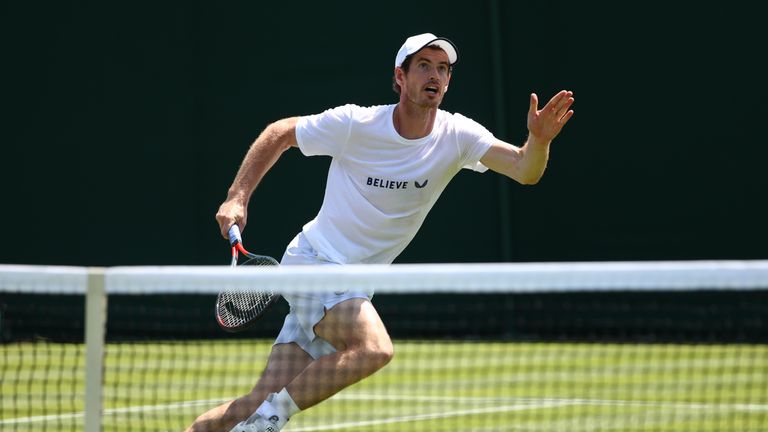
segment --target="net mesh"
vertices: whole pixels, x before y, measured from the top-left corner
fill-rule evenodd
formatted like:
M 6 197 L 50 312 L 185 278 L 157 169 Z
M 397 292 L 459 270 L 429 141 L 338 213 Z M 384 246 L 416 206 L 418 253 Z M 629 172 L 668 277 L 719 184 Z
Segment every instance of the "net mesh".
M 763 431 L 768 430 L 768 261 L 726 261 L 720 262 L 361 266 L 296 268 L 160 267 L 106 269 L 106 333 L 101 424 L 104 431 L 182 431 L 206 410 L 249 392 L 261 373 L 289 305 L 282 298 L 253 328 L 241 333 L 224 333 L 215 322 L 214 307 L 219 289 L 293 291 L 375 288 L 373 302 L 394 341 L 395 358 L 382 370 L 291 419 L 285 431 Z M 0 431 L 83 431 L 86 390 L 85 308 L 89 269 L 0 265 Z

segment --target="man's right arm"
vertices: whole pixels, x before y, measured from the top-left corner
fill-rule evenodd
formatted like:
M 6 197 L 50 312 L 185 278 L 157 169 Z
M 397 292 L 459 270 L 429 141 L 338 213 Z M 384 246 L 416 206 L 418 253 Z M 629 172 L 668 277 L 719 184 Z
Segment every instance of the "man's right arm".
M 238 224 L 241 230 L 245 228 L 247 221 L 247 209 L 251 195 L 263 177 L 275 163 L 282 153 L 292 146 L 297 147 L 295 128 L 299 117 L 293 117 L 277 121 L 269 125 L 265 129 L 250 147 L 228 191 L 227 198 L 221 205 L 216 215 L 216 219 L 220 226 L 222 237 L 228 238 L 227 230 L 234 224 Z

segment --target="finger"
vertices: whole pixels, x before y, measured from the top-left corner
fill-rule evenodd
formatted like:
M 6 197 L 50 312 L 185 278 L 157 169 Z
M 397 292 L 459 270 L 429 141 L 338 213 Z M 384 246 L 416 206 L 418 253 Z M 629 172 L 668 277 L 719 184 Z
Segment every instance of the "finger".
M 228 224 L 227 218 L 219 212 L 220 213 L 217 213 L 215 217 L 216 221 L 219 226 L 220 230 L 220 234 L 225 238 L 227 238 L 227 231 L 229 227 Z
M 236 219 L 230 217 L 222 216 L 221 217 L 217 216 L 217 221 L 219 222 L 220 230 L 221 235 L 226 239 L 229 239 L 229 232 L 230 228 L 234 225 L 239 225 Z M 242 229 L 242 226 L 239 227 Z
M 220 224 L 220 233 L 224 239 L 229 239 L 229 233 L 228 235 L 229 230 L 233 224 L 227 223 L 224 223 Z
M 564 91 L 561 91 L 556 94 L 548 101 L 547 105 L 556 105 L 561 98 L 563 97 Z
M 564 93 L 561 91 L 550 99 L 542 108 L 540 112 L 547 115 L 556 116 L 559 108 L 559 103 Z
M 529 114 L 533 114 L 537 112 L 538 110 L 538 98 L 536 94 L 537 93 L 531 93 L 530 97 L 530 101 Z
M 559 103 L 557 113 L 557 117 L 560 118 L 564 116 L 574 102 L 574 98 L 570 97 L 566 97 L 568 98 L 565 98 Z
M 564 126 L 573 116 L 575 111 L 571 110 L 567 112 L 566 112 L 564 116 L 560 119 L 560 127 Z
M 561 108 L 567 105 L 569 105 L 573 103 L 575 99 L 573 97 L 573 92 L 569 91 L 565 91 L 565 92 L 560 102 Z
M 564 90 L 560 90 L 550 101 L 550 105 L 551 104 L 559 111 L 567 102 L 572 96 L 572 92 Z

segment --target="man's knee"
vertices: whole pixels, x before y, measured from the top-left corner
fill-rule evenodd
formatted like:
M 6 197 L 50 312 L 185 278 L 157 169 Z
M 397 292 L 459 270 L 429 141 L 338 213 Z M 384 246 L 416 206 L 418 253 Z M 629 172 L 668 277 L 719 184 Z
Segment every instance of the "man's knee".
M 374 351 L 372 355 L 374 359 L 375 364 L 379 365 L 379 369 L 385 366 L 394 358 L 394 349 L 392 343 L 388 339 L 388 343 L 386 345 L 377 347 Z
M 362 358 L 365 364 L 372 372 L 380 369 L 387 365 L 391 361 L 394 356 L 394 349 L 391 341 L 388 337 L 383 340 L 374 341 L 375 343 L 370 342 L 351 347 L 349 347 L 353 350 L 357 351 Z

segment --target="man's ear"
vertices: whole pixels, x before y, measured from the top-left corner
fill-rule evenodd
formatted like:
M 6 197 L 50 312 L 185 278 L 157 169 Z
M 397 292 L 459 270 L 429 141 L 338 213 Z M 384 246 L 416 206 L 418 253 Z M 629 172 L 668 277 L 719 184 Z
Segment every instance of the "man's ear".
M 447 84 L 444 88 L 444 93 L 447 93 L 448 89 L 448 85 Z
M 395 69 L 394 74 L 396 83 L 402 87 L 403 76 L 405 72 L 404 71 L 401 67 L 395 67 Z

